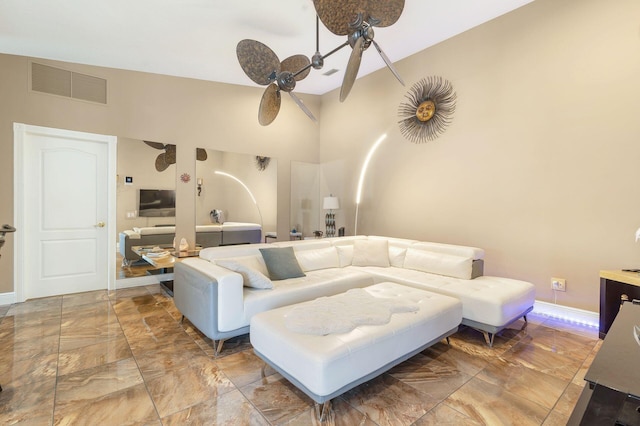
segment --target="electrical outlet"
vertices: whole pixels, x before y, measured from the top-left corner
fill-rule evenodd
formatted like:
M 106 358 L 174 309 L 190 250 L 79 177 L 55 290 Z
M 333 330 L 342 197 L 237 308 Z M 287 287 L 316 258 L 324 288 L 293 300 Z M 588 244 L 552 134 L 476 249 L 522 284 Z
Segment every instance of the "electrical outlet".
M 551 278 L 551 288 L 555 291 L 561 291 L 565 292 L 566 290 L 566 280 L 563 278 Z

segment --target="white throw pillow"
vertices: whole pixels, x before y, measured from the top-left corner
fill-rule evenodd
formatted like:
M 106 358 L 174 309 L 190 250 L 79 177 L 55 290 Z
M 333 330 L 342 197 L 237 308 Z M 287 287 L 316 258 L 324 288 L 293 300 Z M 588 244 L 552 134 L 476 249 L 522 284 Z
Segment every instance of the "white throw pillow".
M 304 250 L 294 251 L 296 257 L 301 267 L 304 272 L 321 269 L 334 268 L 338 268 L 340 265 L 338 254 L 335 247 L 328 247 L 320 249 Z
M 403 268 L 410 269 L 441 275 L 464 279 L 471 279 L 472 271 L 472 258 L 453 255 L 449 254 L 439 253 L 416 249 L 408 248 L 405 256 Z
M 354 251 L 352 265 L 357 266 L 371 266 L 390 267 L 389 259 L 388 240 L 358 240 L 354 242 Z
M 255 270 L 266 276 L 269 276 L 267 268 L 263 258 L 261 255 L 250 255 L 248 256 L 239 256 L 235 257 L 223 258 L 226 260 L 233 260 L 239 263 Z
M 344 245 L 342 246 L 336 246 L 339 258 L 339 266 L 342 267 L 348 266 L 352 264 L 354 249 L 353 245 Z
M 260 289 L 269 289 L 273 288 L 273 284 L 269 278 L 260 272 L 233 259 L 220 259 L 215 261 L 216 264 L 220 266 L 231 270 L 237 272 L 243 276 L 243 286 Z
M 389 256 L 390 266 L 402 268 L 403 266 L 407 248 L 403 247 L 389 246 Z

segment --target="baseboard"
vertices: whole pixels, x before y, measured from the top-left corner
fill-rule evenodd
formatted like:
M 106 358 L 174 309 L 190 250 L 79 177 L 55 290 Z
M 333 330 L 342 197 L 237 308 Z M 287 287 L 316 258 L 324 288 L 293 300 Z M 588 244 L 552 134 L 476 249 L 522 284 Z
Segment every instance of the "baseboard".
M 576 323 L 595 328 L 599 328 L 599 313 L 575 308 L 536 300 L 534 304 L 534 308 L 533 312 L 541 315 Z
M 585 325 L 590 327 L 599 328 L 599 313 L 536 300 L 534 304 L 533 312 L 545 316 L 577 323 Z M 116 289 L 121 289 L 156 284 L 162 281 L 173 279 L 173 273 L 129 278 L 116 281 Z M 15 292 L 10 292 L 6 293 L 0 293 L 0 306 L 16 303 L 16 296 Z
M 9 292 L 7 293 L 0 293 L 0 306 L 6 305 L 10 305 L 14 303 L 16 303 L 16 293 L 14 292 Z
M 148 275 L 139 277 L 135 277 L 118 280 L 116 280 L 116 289 L 122 289 L 135 287 L 155 284 L 159 284 L 160 281 L 173 280 L 173 273 L 166 273 L 168 274 Z

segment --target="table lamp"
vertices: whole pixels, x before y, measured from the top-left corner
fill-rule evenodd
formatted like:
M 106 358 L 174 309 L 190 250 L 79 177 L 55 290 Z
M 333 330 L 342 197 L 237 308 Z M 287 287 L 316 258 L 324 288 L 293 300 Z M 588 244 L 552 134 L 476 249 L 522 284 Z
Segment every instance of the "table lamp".
M 323 210 L 329 210 L 325 217 L 326 233 L 325 232 L 326 237 L 331 237 L 335 236 L 336 227 L 335 224 L 335 215 L 332 211 L 339 209 L 339 202 L 337 197 L 331 195 L 328 197 L 324 197 L 323 206 Z

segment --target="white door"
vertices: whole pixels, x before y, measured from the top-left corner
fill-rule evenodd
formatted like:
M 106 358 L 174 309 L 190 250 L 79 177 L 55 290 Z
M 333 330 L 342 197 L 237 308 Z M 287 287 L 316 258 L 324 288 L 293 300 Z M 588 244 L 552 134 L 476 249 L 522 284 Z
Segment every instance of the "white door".
M 112 167 L 112 149 L 115 153 L 116 137 L 15 124 L 16 143 L 21 145 L 22 170 L 18 167 L 15 174 L 22 172 L 18 184 L 21 200 L 16 204 L 23 212 L 17 214 L 21 231 L 20 244 L 16 260 L 19 270 L 17 288 L 18 301 L 41 297 L 110 288 L 110 266 L 115 262 L 115 249 L 109 243 L 114 221 L 109 212 L 110 192 L 109 178 Z

